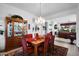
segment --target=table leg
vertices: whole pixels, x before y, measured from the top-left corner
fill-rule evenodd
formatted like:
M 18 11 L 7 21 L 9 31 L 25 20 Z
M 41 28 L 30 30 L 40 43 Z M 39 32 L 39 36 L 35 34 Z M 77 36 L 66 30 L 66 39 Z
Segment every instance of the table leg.
M 37 46 L 35 46 L 34 51 L 36 57 L 38 55 L 37 50 Z
M 70 44 L 75 44 L 73 43 L 74 39 L 69 39 L 71 40 Z

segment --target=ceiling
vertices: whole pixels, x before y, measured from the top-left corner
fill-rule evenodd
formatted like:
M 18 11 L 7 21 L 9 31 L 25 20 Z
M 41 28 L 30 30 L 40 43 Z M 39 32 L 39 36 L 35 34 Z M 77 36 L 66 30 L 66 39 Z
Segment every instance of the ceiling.
M 35 15 L 36 16 L 40 16 L 41 15 L 43 17 L 49 16 L 53 14 L 67 10 L 76 8 L 77 7 L 77 3 L 40 3 L 42 4 L 38 3 L 5 3 L 7 4 L 15 7 L 23 10 L 31 13 Z

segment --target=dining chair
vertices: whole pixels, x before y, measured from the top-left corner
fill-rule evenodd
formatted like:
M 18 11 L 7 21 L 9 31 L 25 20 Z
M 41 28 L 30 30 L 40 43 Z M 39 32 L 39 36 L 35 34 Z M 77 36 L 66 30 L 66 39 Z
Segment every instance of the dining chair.
M 47 35 L 46 34 L 44 45 L 44 54 L 45 56 L 48 52 L 49 45 L 50 37 Z
M 26 41 L 28 41 L 28 45 L 30 47 L 32 47 L 32 44 L 29 43 L 30 42 L 33 40 L 33 35 L 31 34 L 26 34 L 24 38 L 25 38 Z
M 24 39 L 22 39 L 22 43 L 23 53 L 24 55 L 28 55 L 33 53 L 33 49 L 30 47 L 28 45 L 27 41 Z
M 36 33 L 35 36 L 36 39 L 39 39 L 40 38 L 38 33 Z
M 52 33 L 51 31 L 50 33 L 50 37 L 49 44 L 49 49 L 51 55 L 54 51 L 54 43 L 55 37 Z
M 48 47 L 49 40 L 49 36 L 46 35 L 45 38 L 44 44 L 43 45 L 38 47 L 38 52 L 41 53 L 39 52 L 43 53 L 44 56 L 47 55 Z
M 26 34 L 26 36 L 25 34 L 26 38 L 33 38 L 33 35 L 31 34 Z

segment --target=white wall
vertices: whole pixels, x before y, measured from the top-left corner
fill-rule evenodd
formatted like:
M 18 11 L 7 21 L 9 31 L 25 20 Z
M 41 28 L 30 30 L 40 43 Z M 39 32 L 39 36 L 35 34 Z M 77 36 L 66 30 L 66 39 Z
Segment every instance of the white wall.
M 79 6 L 78 4 L 77 15 L 77 20 L 76 31 L 77 35 L 76 36 L 77 41 L 76 39 L 76 44 L 79 48 Z
M 35 33 L 39 33 L 39 35 L 44 35 L 45 33 L 44 29 L 43 31 L 43 26 L 45 26 L 45 24 L 41 24 L 41 25 L 34 22 L 36 21 L 32 20 L 29 19 L 28 22 L 29 25 L 30 23 L 30 29 L 28 29 L 28 34 L 30 34 L 30 33 L 34 35 Z M 39 27 L 39 30 L 35 31 L 35 26 Z M 34 31 L 33 29 L 34 27 Z
M 35 28 L 35 22 L 33 20 L 29 19 L 28 22 L 28 26 L 30 23 L 30 29 L 28 29 L 28 34 L 33 34 L 34 37 L 35 30 L 32 29 Z
M 50 19 L 54 22 L 58 23 L 58 24 L 71 22 L 76 22 L 76 14 L 77 13 L 68 15 L 55 18 Z
M 4 25 L 5 25 L 4 20 L 5 17 L 7 16 L 16 14 L 21 16 L 25 19 L 31 19 L 32 21 L 32 18 L 37 17 L 32 14 L 23 10 L 19 9 L 9 5 L 5 4 L 0 4 L 0 24 L 3 25 Z M 0 36 L 0 50 L 6 49 L 5 48 L 5 36 L 3 35 L 4 36 Z M 5 31 L 5 27 L 3 26 L 3 27 Z M 1 37 L 2 37 L 2 38 L 1 39 Z
M 52 20 L 48 20 L 46 21 L 47 23 L 47 32 L 48 34 L 51 30 L 52 32 L 53 27 L 53 23 Z M 51 25 L 51 26 L 50 27 L 50 25 Z
M 0 33 L 0 51 L 3 50 L 4 50 L 5 46 L 5 33 L 4 31 L 2 36 Z M 1 30 L 5 31 L 5 26 L 4 22 L 6 21 L 2 20 L 1 19 L 3 18 L 0 18 L 0 26 L 1 24 L 0 29 Z

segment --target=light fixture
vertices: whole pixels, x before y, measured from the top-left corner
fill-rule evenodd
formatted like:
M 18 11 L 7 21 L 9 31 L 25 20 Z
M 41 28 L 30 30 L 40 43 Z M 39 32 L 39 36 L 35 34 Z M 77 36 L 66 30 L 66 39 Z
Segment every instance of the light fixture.
M 45 23 L 45 19 L 43 18 L 41 14 L 43 13 L 41 13 L 42 5 L 40 2 L 40 15 L 35 21 L 36 24 L 44 24 Z

